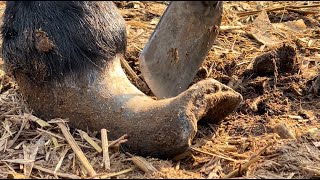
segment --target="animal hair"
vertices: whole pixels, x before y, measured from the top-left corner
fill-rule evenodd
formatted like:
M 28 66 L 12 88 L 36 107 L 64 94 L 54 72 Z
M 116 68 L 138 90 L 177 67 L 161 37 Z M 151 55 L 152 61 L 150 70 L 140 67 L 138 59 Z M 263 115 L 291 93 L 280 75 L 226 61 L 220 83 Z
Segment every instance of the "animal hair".
M 8 71 L 12 73 L 18 71 L 25 73 L 32 79 L 39 81 L 50 81 L 54 79 L 59 80 L 68 74 L 73 74 L 82 73 L 89 69 L 103 69 L 108 61 L 112 60 L 117 54 L 122 54 L 126 51 L 127 38 L 125 22 L 114 3 L 110 1 L 8 1 L 6 5 L 1 33 L 3 40 L 2 48 L 3 58 Z

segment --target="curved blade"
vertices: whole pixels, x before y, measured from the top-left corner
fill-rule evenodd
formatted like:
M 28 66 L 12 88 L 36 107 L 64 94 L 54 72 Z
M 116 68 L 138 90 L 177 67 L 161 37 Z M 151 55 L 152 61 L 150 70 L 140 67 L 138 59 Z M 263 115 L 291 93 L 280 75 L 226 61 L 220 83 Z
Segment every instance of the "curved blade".
M 175 96 L 187 89 L 197 72 L 212 46 L 216 38 L 221 21 L 222 11 L 222 1 L 173 1 L 168 6 L 161 19 L 142 52 L 139 58 L 141 72 L 145 80 L 152 91 L 156 95 L 158 99 L 167 98 Z

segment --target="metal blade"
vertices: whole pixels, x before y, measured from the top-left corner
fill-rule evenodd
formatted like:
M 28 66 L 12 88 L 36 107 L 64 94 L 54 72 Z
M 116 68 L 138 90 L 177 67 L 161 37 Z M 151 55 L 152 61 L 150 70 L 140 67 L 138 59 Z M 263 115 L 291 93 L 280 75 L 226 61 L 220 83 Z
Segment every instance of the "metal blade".
M 141 72 L 145 80 L 152 91 L 156 95 L 158 99 L 167 98 L 175 96 L 186 90 L 192 81 L 212 46 L 216 38 L 221 21 L 222 11 L 222 1 L 172 1 L 168 6 L 161 19 L 143 50 L 139 58 Z

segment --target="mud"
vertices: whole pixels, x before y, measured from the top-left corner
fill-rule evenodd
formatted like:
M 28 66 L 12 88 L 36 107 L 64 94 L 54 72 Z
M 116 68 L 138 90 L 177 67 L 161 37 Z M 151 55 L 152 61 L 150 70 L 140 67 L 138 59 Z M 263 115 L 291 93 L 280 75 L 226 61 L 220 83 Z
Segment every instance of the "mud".
M 50 51 L 54 47 L 53 43 L 49 38 L 47 33 L 41 30 L 36 30 L 35 33 L 35 46 L 38 51 L 42 52 L 46 52 Z
M 284 44 L 284 45 L 259 56 L 254 60 L 253 67 L 254 72 L 258 75 L 265 76 L 272 75 L 276 72 L 277 73 L 288 73 L 292 74 L 297 73 L 299 69 L 299 65 L 298 61 L 296 48 L 290 45 Z

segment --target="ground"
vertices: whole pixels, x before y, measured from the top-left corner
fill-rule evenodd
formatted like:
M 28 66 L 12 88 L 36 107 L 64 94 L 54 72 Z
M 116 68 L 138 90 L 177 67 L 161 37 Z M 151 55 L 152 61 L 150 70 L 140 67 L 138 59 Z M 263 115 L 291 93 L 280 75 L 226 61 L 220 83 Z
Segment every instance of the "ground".
M 320 20 L 319 7 L 300 8 L 303 6 L 320 5 L 315 1 L 268 2 L 229 2 L 225 1 L 222 23 L 218 38 L 192 83 L 208 78 L 214 78 L 240 92 L 245 97 L 239 108 L 219 124 L 204 124 L 199 126 L 199 130 L 189 151 L 181 156 L 171 160 L 164 160 L 152 158 L 143 158 L 150 169 L 147 173 L 137 161 L 139 157 L 133 157 L 120 151 L 117 146 L 109 149 L 111 167 L 106 171 L 102 166 L 102 153 L 87 142 L 89 138 L 101 146 L 101 140 L 97 139 L 94 132 L 88 132 L 88 137 L 82 131 L 75 131 L 72 135 L 97 174 L 117 178 L 225 178 L 229 177 L 248 178 L 315 178 L 320 176 L 320 94 L 319 89 L 320 79 L 316 81 L 320 66 Z M 5 74 L 2 61 L 0 61 L 0 118 L 2 122 L 0 129 L 0 178 L 21 178 L 25 177 L 38 178 L 88 177 L 86 169 L 65 139 L 59 127 L 53 122 L 49 128 L 41 119 L 31 115 L 33 111 L 28 108 L 19 92 L 19 88 L 11 77 Z M 140 53 L 169 2 L 143 1 L 115 1 L 127 23 L 128 46 L 125 58 L 131 67 L 141 79 L 138 58 Z M 150 90 L 133 83 L 145 93 L 152 96 Z M 1 1 L 1 14 L 6 6 Z M 267 8 L 267 12 L 255 12 Z M 291 5 L 285 11 L 283 7 Z

